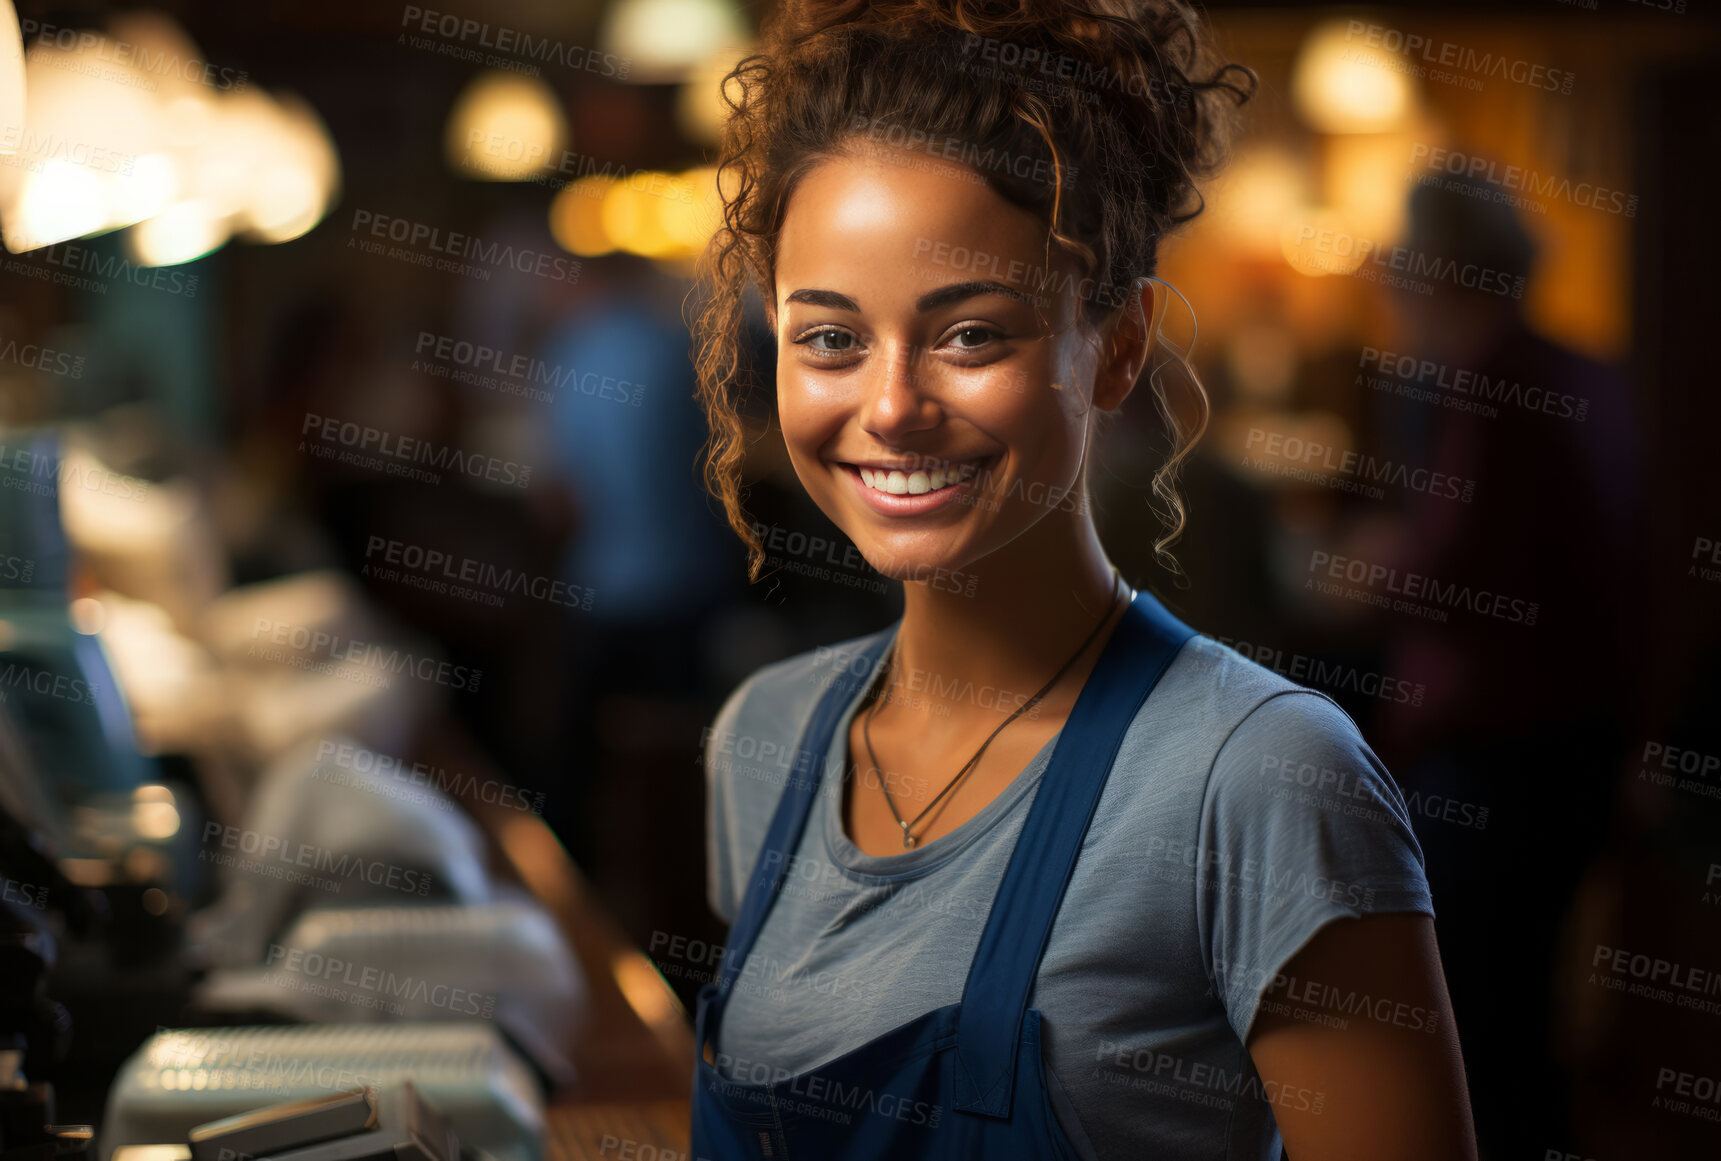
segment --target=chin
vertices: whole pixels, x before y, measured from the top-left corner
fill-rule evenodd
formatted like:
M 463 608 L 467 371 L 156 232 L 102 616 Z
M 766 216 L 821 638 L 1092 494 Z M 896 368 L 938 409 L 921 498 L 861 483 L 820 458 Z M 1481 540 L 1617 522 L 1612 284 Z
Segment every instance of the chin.
M 870 539 L 855 542 L 869 565 L 886 578 L 905 583 L 925 583 L 942 591 L 972 594 L 976 577 L 963 567 L 972 559 L 969 553 L 923 547 L 897 549 Z

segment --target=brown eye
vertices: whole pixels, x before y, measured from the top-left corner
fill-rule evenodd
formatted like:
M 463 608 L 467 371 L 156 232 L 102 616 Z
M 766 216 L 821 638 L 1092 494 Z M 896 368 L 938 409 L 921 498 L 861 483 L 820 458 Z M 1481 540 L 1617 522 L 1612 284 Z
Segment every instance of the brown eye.
M 991 328 L 979 326 L 966 326 L 954 332 L 951 337 L 958 350 L 978 350 L 989 342 L 1002 338 L 1003 336 Z
M 794 344 L 808 346 L 815 354 L 828 355 L 848 353 L 854 349 L 854 335 L 849 332 L 833 328 L 822 328 L 808 333 L 794 340 Z M 820 340 L 833 340 L 832 345 L 823 345 Z

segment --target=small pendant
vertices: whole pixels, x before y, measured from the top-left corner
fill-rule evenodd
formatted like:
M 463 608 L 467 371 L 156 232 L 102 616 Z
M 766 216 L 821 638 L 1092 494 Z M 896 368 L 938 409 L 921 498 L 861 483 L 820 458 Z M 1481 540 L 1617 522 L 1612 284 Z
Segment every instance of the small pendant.
M 904 836 L 904 844 L 905 848 L 913 848 L 917 841 L 915 837 L 909 833 L 907 821 L 898 823 L 902 828 Z

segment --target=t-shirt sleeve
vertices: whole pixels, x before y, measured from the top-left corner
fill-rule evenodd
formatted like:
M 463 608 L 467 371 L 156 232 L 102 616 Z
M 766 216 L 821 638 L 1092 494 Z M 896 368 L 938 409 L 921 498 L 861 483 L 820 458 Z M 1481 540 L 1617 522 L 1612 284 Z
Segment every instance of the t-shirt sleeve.
M 1434 914 L 1422 857 L 1401 792 L 1348 716 L 1333 701 L 1313 691 L 1295 690 L 1273 695 L 1252 710 L 1221 745 L 1209 778 L 1197 842 L 1197 910 L 1209 972 L 1236 1035 L 1245 1042 L 1263 994 L 1286 964 L 1326 923 L 1339 918 L 1408 911 Z
M 733 779 L 733 757 L 740 710 L 759 678 L 756 671 L 735 688 L 723 703 L 706 735 L 702 755 L 707 800 L 706 821 L 707 857 L 707 901 L 713 912 L 726 923 L 732 924 L 739 908 L 738 877 L 735 871 L 735 853 L 742 840 L 738 832 L 740 821 L 736 807 Z

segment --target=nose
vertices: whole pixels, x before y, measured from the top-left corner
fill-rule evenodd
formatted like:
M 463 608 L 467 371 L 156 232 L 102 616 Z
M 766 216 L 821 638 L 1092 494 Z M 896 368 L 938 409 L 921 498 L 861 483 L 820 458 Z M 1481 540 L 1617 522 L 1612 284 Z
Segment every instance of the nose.
M 867 364 L 861 372 L 863 397 L 857 420 L 865 431 L 887 444 L 901 445 L 908 434 L 934 427 L 943 420 L 942 408 L 919 366 L 919 349 L 910 344 L 893 344 Z

